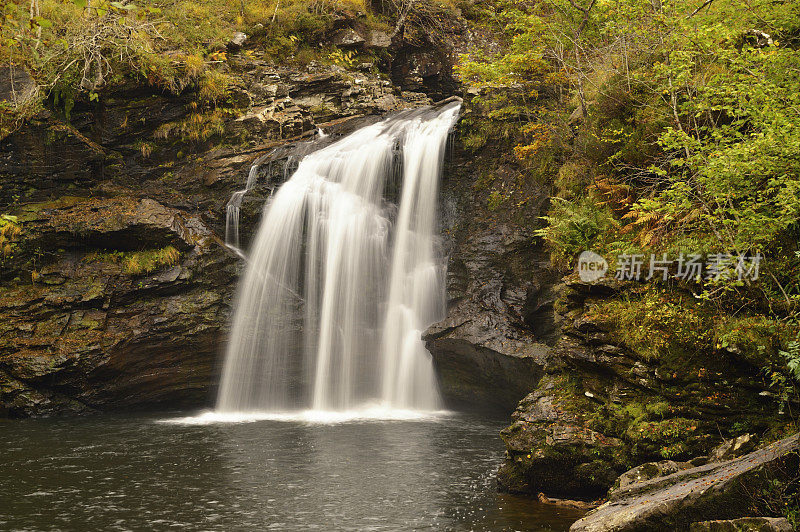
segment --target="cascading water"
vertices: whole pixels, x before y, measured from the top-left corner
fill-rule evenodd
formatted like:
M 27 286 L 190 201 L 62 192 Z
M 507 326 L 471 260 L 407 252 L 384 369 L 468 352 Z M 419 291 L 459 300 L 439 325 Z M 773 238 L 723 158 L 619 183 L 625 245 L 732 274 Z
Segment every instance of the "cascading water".
M 251 165 L 246 183 L 245 188 L 237 191 L 233 193 L 226 207 L 226 230 L 225 241 L 227 245 L 238 251 L 240 246 L 239 237 L 239 220 L 241 204 L 244 197 L 255 185 L 258 177 L 258 173 L 260 165 L 266 157 L 261 157 Z
M 307 408 L 323 411 L 345 411 L 376 403 L 387 409 L 435 410 L 441 407 L 432 361 L 421 338 L 423 329 L 444 316 L 444 266 L 435 230 L 438 181 L 449 132 L 458 118 L 460 101 L 447 101 L 432 107 L 403 112 L 394 117 L 362 129 L 303 158 L 291 178 L 282 185 L 267 203 L 239 292 L 217 405 L 217 412 L 277 412 Z M 397 205 L 383 196 L 398 195 Z

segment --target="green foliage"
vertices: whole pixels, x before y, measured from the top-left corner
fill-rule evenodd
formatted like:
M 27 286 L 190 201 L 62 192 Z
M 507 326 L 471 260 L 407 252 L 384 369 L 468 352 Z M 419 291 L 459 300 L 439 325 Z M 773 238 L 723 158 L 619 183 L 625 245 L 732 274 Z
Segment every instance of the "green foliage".
M 501 192 L 497 190 L 493 190 L 489 195 L 487 203 L 487 206 L 490 211 L 494 211 L 500 208 L 500 207 L 507 199 Z
M 174 122 L 164 124 L 155 131 L 154 136 L 161 139 L 176 138 L 189 142 L 200 143 L 205 141 L 215 136 L 223 135 L 225 131 L 225 123 L 224 118 L 227 111 L 223 109 L 216 109 L 204 112 L 196 112 L 189 114 L 187 118 Z
M 138 251 L 136 252 L 126 252 L 116 251 L 100 253 L 94 253 L 87 255 L 83 260 L 87 262 L 101 262 L 112 263 L 121 265 L 122 269 L 126 274 L 133 275 L 138 275 L 150 273 L 167 266 L 173 266 L 178 263 L 180 256 L 180 252 L 172 246 L 167 246 L 160 249 Z
M 606 301 L 592 308 L 589 315 L 603 322 L 610 322 L 619 340 L 647 360 L 684 360 L 697 353 L 725 352 L 732 358 L 759 368 L 785 364 L 780 355 L 784 347 L 789 348 L 799 332 L 797 324 L 760 315 L 727 315 L 719 312 L 713 304 L 697 299 L 689 294 L 658 287 L 648 286 L 634 291 L 619 299 Z
M 14 253 L 17 249 L 17 242 L 22 232 L 22 227 L 15 216 L 7 215 L 2 215 L 0 218 L 0 264 L 7 259 L 12 258 Z
M 785 352 L 780 349 L 786 345 L 788 350 L 792 343 L 791 339 L 796 335 L 797 327 L 789 323 L 764 316 L 721 316 L 716 318 L 714 327 L 715 341 L 715 349 L 725 349 L 736 354 L 742 359 L 749 362 L 757 367 L 783 363 L 779 355 Z
M 696 353 L 713 347 L 714 335 L 711 314 L 690 297 L 655 288 L 628 295 L 618 300 L 607 301 L 591 309 L 591 316 L 613 324 L 613 328 L 620 340 L 646 360 L 655 360 L 670 358 L 680 358 L 687 353 Z
M 780 354 L 786 359 L 787 365 L 791 375 L 800 383 L 800 341 L 794 340 L 787 343 L 786 350 L 781 350 Z
M 695 0 L 595 2 L 561 0 L 527 3 L 493 0 L 477 11 L 486 28 L 501 28 L 507 44 L 499 53 L 475 48 L 462 58 L 457 71 L 462 78 L 480 87 L 509 87 L 517 96 L 488 106 L 514 117 L 511 136 L 479 124 L 471 124 L 464 144 L 477 149 L 496 138 L 511 138 L 519 160 L 539 160 L 545 154 L 567 155 L 555 184 L 571 206 L 555 201 L 547 219 L 553 228 L 546 235 L 559 265 L 567 265 L 591 238 L 617 243 L 615 248 L 674 253 L 686 251 L 705 253 L 764 254 L 765 269 L 759 283 L 724 281 L 729 287 L 706 286 L 704 296 L 714 300 L 734 294 L 752 299 L 752 285 L 770 300 L 770 309 L 787 315 L 800 309 L 800 262 L 796 254 L 800 237 L 800 125 L 800 80 L 795 71 L 800 61 L 800 3 L 748 0 L 746 9 L 733 0 L 717 0 L 701 8 Z M 566 119 L 538 112 L 543 91 L 556 94 L 564 112 L 574 108 L 571 131 L 562 126 Z M 590 222 L 589 239 L 573 220 L 605 219 L 610 214 L 614 222 L 600 224 L 604 235 L 596 235 Z M 587 191 L 600 201 L 586 201 Z
M 245 2 L 232 2 L 225 0 L 154 0 L 150 2 L 94 0 L 33 0 L 29 2 L 0 2 L 0 63 L 27 69 L 39 85 L 39 99 L 26 109 L 11 109 L 5 102 L 0 107 L 0 135 L 5 136 L 35 111 L 36 104 L 44 100 L 68 119 L 77 100 L 98 101 L 105 87 L 130 80 L 178 93 L 188 88 L 197 90 L 199 106 L 217 106 L 227 97 L 229 84 L 224 65 L 228 60 L 224 47 L 235 31 L 244 31 L 252 36 L 251 42 L 263 44 L 267 57 L 283 60 L 313 49 L 326 33 L 332 31 L 336 12 L 348 12 L 352 17 L 364 13 L 367 24 L 383 27 L 368 11 L 363 0 L 249 0 Z

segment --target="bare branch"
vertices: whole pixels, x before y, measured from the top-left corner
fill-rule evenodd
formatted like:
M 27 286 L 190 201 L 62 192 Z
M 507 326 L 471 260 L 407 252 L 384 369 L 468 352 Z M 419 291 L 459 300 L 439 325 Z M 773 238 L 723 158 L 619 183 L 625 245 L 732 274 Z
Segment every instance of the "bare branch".
M 697 14 L 703 9 L 711 4 L 716 0 L 706 0 L 704 3 L 697 8 L 690 14 L 686 17 L 691 18 Z

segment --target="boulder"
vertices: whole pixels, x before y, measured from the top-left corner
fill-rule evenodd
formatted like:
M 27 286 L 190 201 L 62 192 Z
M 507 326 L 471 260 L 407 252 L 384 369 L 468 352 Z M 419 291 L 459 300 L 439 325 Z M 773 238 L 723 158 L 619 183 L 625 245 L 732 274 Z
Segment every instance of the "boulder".
M 686 529 L 693 523 L 713 519 L 733 519 L 746 516 L 749 506 L 743 503 L 770 481 L 784 476 L 786 471 L 797 471 L 799 443 L 797 434 L 732 460 L 713 463 L 687 469 L 665 476 L 633 484 L 609 494 L 609 500 L 572 525 L 570 532 L 600 532 L 667 531 Z
M 374 30 L 370 32 L 370 33 L 368 38 L 366 42 L 366 46 L 370 48 L 389 48 L 392 43 L 391 35 L 386 32 L 378 30 Z
M 549 496 L 562 496 L 582 498 L 591 500 L 600 497 L 624 468 L 624 446 L 620 440 L 605 436 L 584 426 L 580 418 L 580 412 L 586 410 L 584 402 L 589 401 L 585 396 L 572 396 L 564 390 L 564 383 L 548 376 L 542 379 L 539 389 L 525 398 L 512 416 L 513 423 L 500 434 L 506 446 L 506 457 L 497 474 L 499 490 L 534 495 L 542 491 Z
M 355 48 L 363 46 L 366 41 L 363 36 L 362 36 L 352 28 L 346 28 L 337 32 L 332 39 L 332 43 L 336 46 L 344 48 Z
M 230 50 L 237 50 L 241 48 L 248 41 L 249 37 L 246 33 L 240 32 L 235 32 L 227 44 L 227 48 Z
M 744 434 L 732 439 L 727 440 L 712 450 L 708 457 L 709 461 L 723 461 L 735 458 L 750 452 L 756 447 L 756 437 L 751 434 Z

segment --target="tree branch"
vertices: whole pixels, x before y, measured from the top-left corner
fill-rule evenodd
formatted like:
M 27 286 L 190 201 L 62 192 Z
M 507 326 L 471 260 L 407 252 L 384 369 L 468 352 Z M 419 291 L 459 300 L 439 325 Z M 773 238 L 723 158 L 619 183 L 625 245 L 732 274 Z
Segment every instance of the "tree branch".
M 716 0 L 706 0 L 704 3 L 697 8 L 690 14 L 686 18 L 691 18 L 697 14 L 703 9 L 711 4 Z

